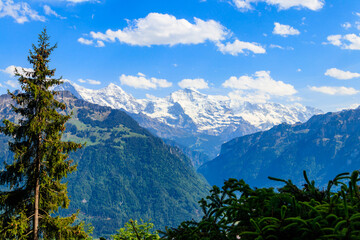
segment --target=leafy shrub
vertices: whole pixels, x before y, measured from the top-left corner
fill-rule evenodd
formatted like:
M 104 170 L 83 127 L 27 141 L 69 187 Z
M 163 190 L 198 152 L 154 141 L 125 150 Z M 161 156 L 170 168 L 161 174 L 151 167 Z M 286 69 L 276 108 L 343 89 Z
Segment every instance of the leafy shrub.
M 152 223 L 144 222 L 142 219 L 140 224 L 136 221 L 130 220 L 129 222 L 125 224 L 124 228 L 119 229 L 117 234 L 110 236 L 114 240 L 156 240 L 160 239 L 160 238 L 156 231 L 154 233 L 152 230 L 154 226 Z
M 279 239 L 360 239 L 360 196 L 358 183 L 359 179 L 359 171 L 355 171 L 350 175 L 346 173 L 337 175 L 333 180 L 329 181 L 327 188 L 321 190 L 315 186 L 315 181 L 309 181 L 304 171 L 305 184 L 301 190 L 289 180 L 287 181 L 269 177 L 270 179 L 283 182 L 285 186 L 276 191 L 272 188 L 251 189 L 243 180 L 229 179 L 221 189 L 215 186 L 210 192 L 212 194 L 199 202 L 203 210 L 204 215 L 201 221 L 185 221 L 177 228 L 166 228 L 163 239 L 209 239 L 226 240 L 240 239 L 244 240 Z

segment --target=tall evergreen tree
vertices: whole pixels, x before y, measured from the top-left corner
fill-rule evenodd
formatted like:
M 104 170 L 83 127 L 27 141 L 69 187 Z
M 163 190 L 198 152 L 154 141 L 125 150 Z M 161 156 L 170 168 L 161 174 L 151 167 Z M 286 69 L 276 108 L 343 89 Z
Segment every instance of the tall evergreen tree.
M 6 186 L 8 190 L 0 192 L 0 239 L 78 239 L 87 238 L 82 224 L 74 225 L 77 213 L 69 217 L 63 217 L 56 216 L 59 207 L 67 208 L 69 204 L 67 193 L 67 184 L 61 180 L 77 168 L 68 157 L 69 152 L 80 148 L 82 144 L 60 141 L 65 128 L 65 123 L 71 116 L 58 113 L 66 108 L 65 104 L 58 101 L 53 97 L 57 94 L 51 87 L 62 83 L 61 79 L 52 78 L 56 70 L 49 68 L 50 55 L 57 46 L 50 46 L 49 39 L 45 28 L 39 36 L 37 47 L 34 43 L 27 59 L 33 67 L 33 71 L 17 70 L 15 74 L 18 78 L 22 90 L 18 93 L 9 93 L 14 100 L 13 111 L 21 118 L 17 123 L 7 120 L 3 120 L 4 125 L 0 128 L 0 132 L 13 138 L 9 143 L 9 148 L 14 154 L 14 160 L 10 164 L 5 163 L 5 170 L 0 172 L 0 184 Z

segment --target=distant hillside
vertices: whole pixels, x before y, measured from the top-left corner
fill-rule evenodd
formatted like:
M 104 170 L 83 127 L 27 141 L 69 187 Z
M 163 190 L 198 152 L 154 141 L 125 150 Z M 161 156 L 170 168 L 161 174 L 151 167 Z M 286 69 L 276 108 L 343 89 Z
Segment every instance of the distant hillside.
M 67 90 L 89 102 L 110 107 L 114 109 L 122 109 L 129 113 L 139 124 L 161 138 L 170 140 L 198 154 L 207 155 L 209 159 L 213 159 L 219 154 L 221 145 L 235 137 L 239 137 L 248 134 L 269 129 L 273 126 L 283 123 L 287 123 L 291 124 L 305 121 L 315 114 L 323 113 L 319 110 L 299 104 L 285 105 L 274 103 L 264 103 L 236 102 L 225 96 L 203 94 L 193 89 L 185 89 L 174 92 L 168 96 L 163 98 L 157 98 L 137 99 L 115 84 L 110 84 L 106 87 L 98 90 L 88 89 L 67 81 L 57 90 Z M 199 162 L 199 159 L 194 159 L 193 163 L 196 168 L 204 162 Z
M 278 125 L 267 131 L 257 133 L 237 138 L 222 145 L 221 153 L 218 157 L 202 166 L 198 171 L 204 175 L 211 185 L 215 184 L 219 186 L 223 184 L 224 179 L 233 178 L 242 178 L 248 183 L 253 186 L 260 187 L 274 185 L 274 182 L 270 182 L 267 178 L 269 176 L 280 178 L 295 180 L 296 183 L 301 183 L 303 169 L 307 171 L 310 179 L 314 179 L 316 183 L 323 185 L 337 174 L 341 172 L 353 171 L 360 168 L 360 109 L 355 109 L 315 116 L 305 123 L 292 125 L 284 124 Z
M 61 97 L 68 107 L 67 112 L 73 112 L 73 116 L 66 126 L 67 130 L 63 137 L 64 140 L 70 140 L 83 143 L 87 146 L 70 155 L 78 165 L 78 170 L 68 177 L 68 190 L 71 201 L 69 210 L 61 211 L 62 215 L 80 209 L 80 218 L 94 225 L 96 237 L 112 234 L 131 218 L 149 220 L 156 223 L 156 228 L 161 228 L 165 226 L 176 226 L 182 221 L 200 217 L 197 202 L 206 195 L 208 188 L 206 181 L 196 173 L 189 159 L 177 148 L 168 146 L 160 138 L 155 137 L 142 127 L 124 112 L 93 104 L 74 98 L 71 94 L 64 92 Z M 16 118 L 9 109 L 10 99 L 6 94 L 0 97 L 0 118 Z M 7 151 L 6 138 L 0 135 L 0 157 L 9 159 L 11 154 Z

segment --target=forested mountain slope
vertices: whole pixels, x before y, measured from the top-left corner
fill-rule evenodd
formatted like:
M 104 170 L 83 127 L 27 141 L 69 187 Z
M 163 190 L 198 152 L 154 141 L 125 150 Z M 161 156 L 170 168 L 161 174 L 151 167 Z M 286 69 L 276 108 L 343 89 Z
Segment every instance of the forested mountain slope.
M 278 125 L 267 131 L 257 133 L 237 138 L 230 141 L 222 145 L 221 153 L 218 157 L 202 166 L 198 171 L 204 175 L 212 186 L 214 184 L 220 186 L 223 184 L 224 179 L 233 178 L 243 179 L 252 186 L 259 187 L 269 186 L 274 184 L 267 179 L 268 176 L 273 176 L 278 178 L 295 180 L 296 183 L 301 183 L 302 179 L 302 171 L 306 170 L 310 179 L 314 179 L 319 185 L 324 185 L 338 173 L 352 171 L 360 168 L 360 109 L 346 110 L 339 112 L 313 116 L 307 123 L 291 125 L 285 124 Z
M 208 188 L 206 181 L 196 173 L 189 159 L 183 155 L 179 149 L 166 145 L 160 138 L 155 137 L 143 128 L 123 111 L 100 106 L 76 99 L 69 92 L 63 92 L 60 97 L 68 106 L 67 112 L 73 112 L 73 116 L 66 125 L 67 129 L 63 137 L 64 140 L 70 140 L 83 143 L 87 146 L 70 155 L 78 165 L 77 171 L 68 176 L 68 190 L 71 201 L 69 210 L 60 212 L 64 214 L 70 213 L 80 209 L 80 218 L 92 223 L 95 228 L 95 236 L 112 234 L 131 218 L 149 220 L 155 223 L 157 228 L 161 228 L 165 226 L 175 226 L 182 221 L 199 217 L 197 201 L 206 195 Z M 0 97 L 0 118 L 16 119 L 9 107 L 11 100 L 6 94 Z M 11 155 L 8 151 L 5 137 L 0 136 L 0 157 L 9 160 Z

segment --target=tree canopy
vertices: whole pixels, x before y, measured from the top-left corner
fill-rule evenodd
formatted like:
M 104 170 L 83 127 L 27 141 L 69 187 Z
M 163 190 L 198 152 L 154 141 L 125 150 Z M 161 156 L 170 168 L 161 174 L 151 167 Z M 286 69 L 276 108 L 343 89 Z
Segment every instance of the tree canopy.
M 33 66 L 31 71 L 16 69 L 15 74 L 18 78 L 21 90 L 15 93 L 9 93 L 15 103 L 12 107 L 13 111 L 18 115 L 20 120 L 15 122 L 4 119 L 0 132 L 13 138 L 9 143 L 9 149 L 15 154 L 12 162 L 5 163 L 5 170 L 0 172 L 0 184 L 7 186 L 7 191 L 0 192 L 0 239 L 7 239 L 79 239 L 87 237 L 82 224 L 75 225 L 76 214 L 66 217 L 61 217 L 56 214 L 59 208 L 67 208 L 69 204 L 67 193 L 67 184 L 61 180 L 77 168 L 68 157 L 69 152 L 74 151 L 82 146 L 73 142 L 65 142 L 60 140 L 65 129 L 65 124 L 71 116 L 61 114 L 60 111 L 65 109 L 66 105 L 53 98 L 58 93 L 50 89 L 62 83 L 61 78 L 53 78 L 56 69 L 49 69 L 50 55 L 57 46 L 50 46 L 48 35 L 45 28 L 39 36 L 37 45 L 33 45 L 28 58 L 29 63 Z

